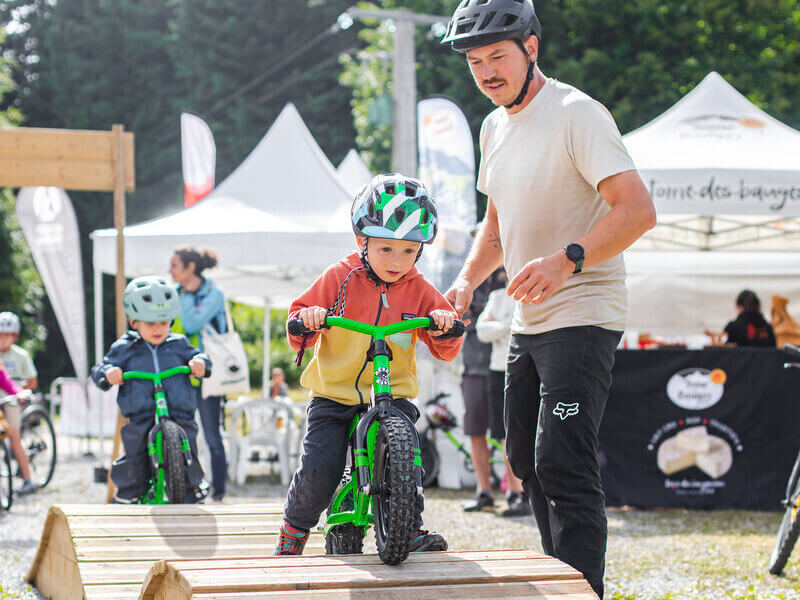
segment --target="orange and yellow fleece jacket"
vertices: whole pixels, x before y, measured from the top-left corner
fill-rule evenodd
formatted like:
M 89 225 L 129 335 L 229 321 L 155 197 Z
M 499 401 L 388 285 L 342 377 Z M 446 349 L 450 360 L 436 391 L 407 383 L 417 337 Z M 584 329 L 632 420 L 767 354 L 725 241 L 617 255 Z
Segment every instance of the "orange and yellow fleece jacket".
M 316 344 L 314 356 L 301 376 L 300 384 L 310 390 L 310 396 L 320 396 L 348 405 L 360 404 L 359 390 L 365 403 L 369 402 L 373 376 L 371 363 L 366 363 L 366 356 L 371 340 L 370 336 L 334 327 L 308 336 L 306 347 Z M 349 279 L 344 296 L 345 311 L 343 317 L 371 324 L 384 325 L 411 318 L 428 316 L 434 310 L 454 311 L 444 296 L 413 267 L 404 277 L 392 284 L 379 283 L 368 277 L 366 270 L 357 271 Z M 449 362 L 457 356 L 463 341 L 463 337 L 440 340 L 422 328 L 409 332 L 390 336 L 387 340 L 392 353 L 391 376 L 393 397 L 414 398 L 418 392 L 415 346 L 419 338 L 426 344 L 435 358 Z M 352 270 L 362 266 L 359 255 L 354 253 L 330 267 L 303 294 L 293 301 L 289 311 L 289 319 L 296 318 L 302 308 L 314 306 L 333 307 L 342 284 Z M 289 336 L 289 344 L 297 351 L 301 345 L 303 336 Z

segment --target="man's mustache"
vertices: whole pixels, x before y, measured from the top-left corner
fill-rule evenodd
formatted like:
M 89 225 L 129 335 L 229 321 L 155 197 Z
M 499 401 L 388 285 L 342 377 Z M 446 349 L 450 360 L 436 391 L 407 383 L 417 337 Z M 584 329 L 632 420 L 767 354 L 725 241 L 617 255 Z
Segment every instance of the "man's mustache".
M 484 86 L 488 86 L 498 84 L 504 84 L 505 82 L 504 80 L 496 79 L 492 79 L 488 80 L 484 80 L 483 83 Z

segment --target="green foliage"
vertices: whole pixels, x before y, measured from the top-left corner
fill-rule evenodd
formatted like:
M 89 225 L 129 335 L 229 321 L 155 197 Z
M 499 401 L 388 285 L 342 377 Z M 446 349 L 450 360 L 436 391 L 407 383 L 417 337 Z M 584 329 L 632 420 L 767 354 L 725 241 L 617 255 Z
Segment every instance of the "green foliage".
M 235 328 L 241 338 L 247 354 L 250 371 L 251 387 L 260 388 L 263 382 L 264 318 L 264 309 L 241 304 L 233 303 L 231 313 Z M 285 333 L 285 326 L 287 318 L 287 311 L 272 309 L 270 320 L 270 367 L 282 367 L 286 376 L 286 381 L 292 386 L 297 385 L 301 374 L 313 354 L 310 349 L 305 354 L 302 367 L 297 367 L 294 363 L 295 351 L 290 348 Z

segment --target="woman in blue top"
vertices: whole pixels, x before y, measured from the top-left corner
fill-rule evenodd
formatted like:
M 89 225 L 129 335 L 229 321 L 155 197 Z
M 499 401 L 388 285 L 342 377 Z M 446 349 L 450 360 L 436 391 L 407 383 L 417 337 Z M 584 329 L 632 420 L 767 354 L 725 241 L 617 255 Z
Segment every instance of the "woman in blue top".
M 201 274 L 205 269 L 215 267 L 218 261 L 216 253 L 206 248 L 200 250 L 187 246 L 175 249 L 170 261 L 170 275 L 178 285 L 181 308 L 180 324 L 177 320 L 172 331 L 183 329 L 192 344 L 203 350 L 202 330 L 209 323 L 219 334 L 227 331 L 224 294 L 212 281 Z M 222 396 L 201 397 L 198 407 L 204 434 L 211 456 L 211 463 L 213 494 L 212 499 L 220 503 L 224 495 L 227 470 L 227 463 L 220 429 Z

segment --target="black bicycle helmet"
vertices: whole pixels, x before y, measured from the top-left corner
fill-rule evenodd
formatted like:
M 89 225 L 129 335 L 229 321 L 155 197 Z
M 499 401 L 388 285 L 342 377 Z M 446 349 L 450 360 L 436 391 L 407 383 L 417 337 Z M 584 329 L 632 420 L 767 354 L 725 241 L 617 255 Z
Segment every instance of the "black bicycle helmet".
M 450 44 L 454 50 L 464 53 L 473 49 L 506 40 L 513 40 L 521 45 L 531 34 L 541 38 L 541 25 L 536 14 L 532 0 L 462 0 L 449 23 L 442 44 Z

